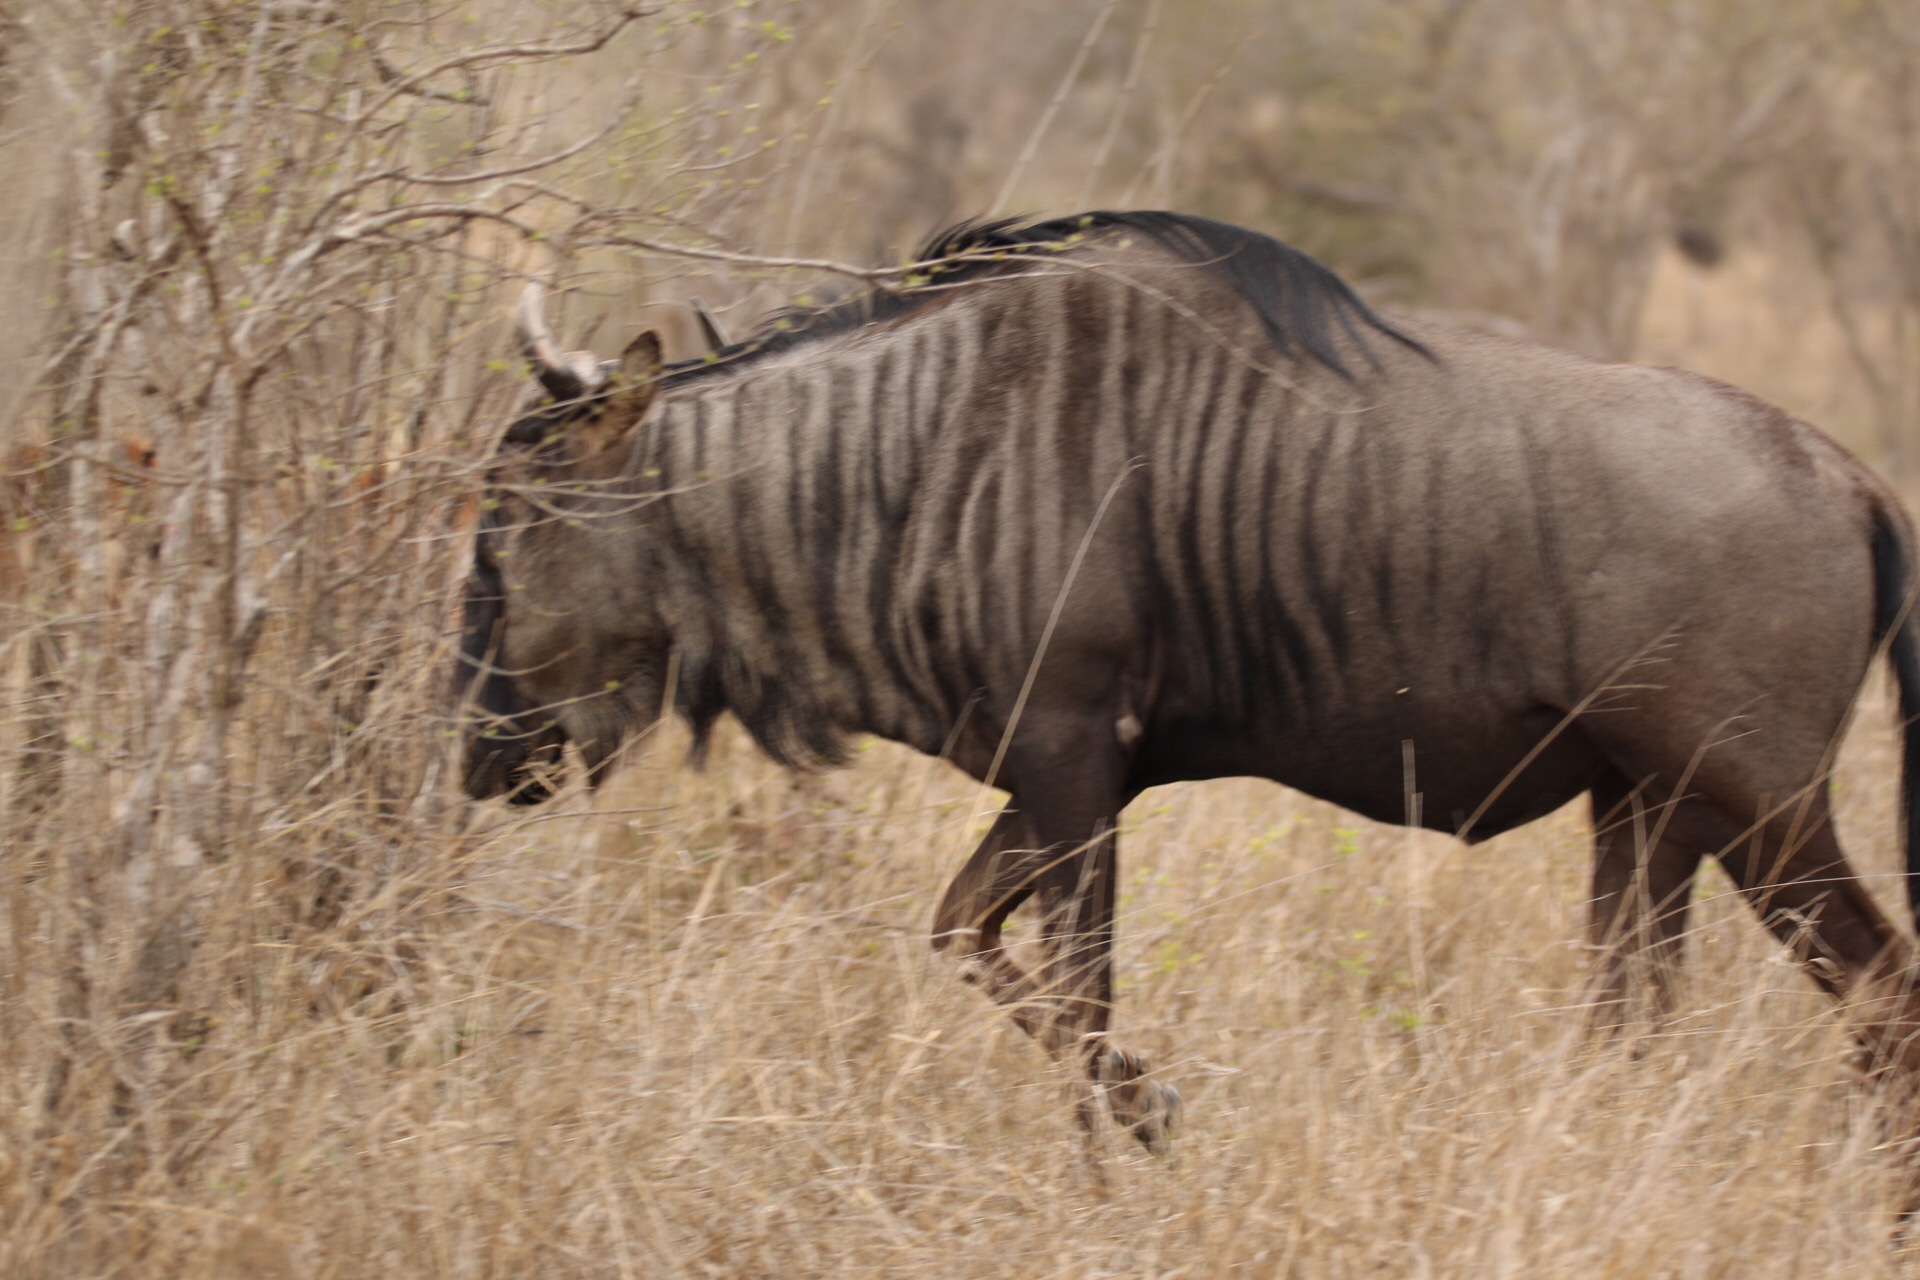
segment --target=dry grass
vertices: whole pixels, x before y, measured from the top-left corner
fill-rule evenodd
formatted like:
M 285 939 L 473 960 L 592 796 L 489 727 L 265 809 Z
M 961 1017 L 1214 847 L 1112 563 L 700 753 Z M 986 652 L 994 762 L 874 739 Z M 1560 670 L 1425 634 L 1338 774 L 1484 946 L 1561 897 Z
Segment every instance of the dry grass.
M 1182 786 L 1149 793 L 1127 813 L 1121 1025 L 1186 1091 L 1190 1125 L 1172 1162 L 1106 1140 L 1104 1189 L 1083 1164 L 1060 1073 L 926 948 L 930 899 L 979 819 L 978 790 L 932 762 L 876 747 L 850 772 L 794 782 L 729 736 L 704 774 L 649 760 L 591 804 L 576 794 L 553 814 L 511 819 L 497 808 L 402 879 L 426 897 L 404 916 L 399 959 L 340 929 L 341 963 L 390 966 L 375 990 L 316 1016 L 313 993 L 340 985 L 314 966 L 327 941 L 250 939 L 202 966 L 251 978 L 228 991 L 189 1073 L 138 1117 L 168 1149 L 110 1200 L 61 1190 L 98 1183 L 113 1129 L 35 1135 L 26 1109 L 8 1108 L 1 1268 L 7 1275 L 1218 1275 L 1895 1275 L 1903 1268 L 1889 1240 L 1900 1182 L 1829 1010 L 1711 873 L 1702 886 L 1690 995 L 1672 1026 L 1613 1045 L 1590 1042 L 1579 1003 L 1586 830 L 1573 810 L 1479 848 L 1355 822 L 1330 807 L 1254 782 Z M 1863 863 L 1891 867 L 1891 750 L 1876 714 L 1842 773 L 1843 822 Z M 10 1031 L 7 1061 L 15 1087 L 51 1030 L 42 1016 Z

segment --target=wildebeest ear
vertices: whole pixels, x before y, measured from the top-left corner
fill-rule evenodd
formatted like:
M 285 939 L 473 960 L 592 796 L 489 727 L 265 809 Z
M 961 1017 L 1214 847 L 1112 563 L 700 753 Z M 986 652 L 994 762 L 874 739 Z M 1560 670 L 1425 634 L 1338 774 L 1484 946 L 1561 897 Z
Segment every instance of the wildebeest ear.
M 662 345 L 656 333 L 650 330 L 643 332 L 630 343 L 612 371 L 605 405 L 599 414 L 580 423 L 577 431 L 583 452 L 591 456 L 625 442 L 646 414 L 655 397 L 663 367 Z
M 627 425 L 635 423 L 644 415 L 654 399 L 663 365 L 662 344 L 656 332 L 647 330 L 638 335 L 625 349 L 612 376 L 614 386 L 606 411 L 607 415 Z

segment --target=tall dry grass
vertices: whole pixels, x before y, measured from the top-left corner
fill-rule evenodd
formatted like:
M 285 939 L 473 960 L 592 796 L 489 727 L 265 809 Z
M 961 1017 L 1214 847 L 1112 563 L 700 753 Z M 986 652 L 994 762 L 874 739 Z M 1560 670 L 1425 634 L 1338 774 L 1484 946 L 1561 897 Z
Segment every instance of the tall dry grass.
M 1070 1082 L 926 947 L 930 901 L 983 814 L 977 789 L 932 762 L 877 747 L 848 772 L 796 783 L 728 735 L 704 774 L 677 767 L 678 743 L 662 743 L 594 802 L 572 794 L 550 815 L 487 814 L 467 833 L 423 848 L 354 919 L 306 936 L 261 936 L 253 903 L 234 899 L 208 922 L 205 1041 L 166 1092 L 140 1098 L 130 1119 L 39 1133 L 17 1086 L 58 1034 L 46 1017 L 15 1017 L 5 1170 L 5 1270 L 12 1275 L 1219 1275 L 1905 1275 L 1892 1212 L 1905 1183 L 1832 1013 L 1714 873 L 1705 878 L 1682 1012 L 1670 1025 L 1595 1044 L 1582 1011 L 1586 828 L 1577 810 L 1476 848 L 1362 823 L 1266 784 L 1218 783 L 1155 790 L 1125 815 L 1120 1024 L 1186 1091 L 1189 1126 L 1169 1162 L 1107 1138 L 1104 1185 L 1085 1167 L 1066 1101 Z M 1892 746 L 1876 707 L 1839 777 L 1843 829 L 1884 885 L 1893 862 Z
M 1528 3 L 1302 4 L 1278 16 L 1231 1 L 614 5 L 0 1 L 0 254 L 16 305 L 1 313 L 0 872 L 0 1276 L 1407 1275 L 1899 1275 L 1911 1267 L 1891 1214 L 1907 1185 L 1833 1013 L 1709 871 L 1680 1016 L 1608 1044 L 1585 1034 L 1585 816 L 1572 810 L 1481 847 L 1369 825 L 1270 785 L 1220 782 L 1151 792 L 1125 815 L 1120 1026 L 1186 1093 L 1188 1130 L 1170 1162 L 1108 1136 L 1097 1176 L 1081 1156 L 1062 1074 L 927 948 L 930 908 L 995 802 L 940 764 L 873 743 L 846 772 L 794 779 L 724 732 L 704 773 L 670 728 L 598 797 L 571 791 L 532 814 L 458 802 L 448 781 L 448 650 L 468 519 L 493 434 L 522 393 L 501 304 L 528 274 L 561 284 L 568 336 L 659 323 L 689 352 L 685 297 L 702 293 L 736 323 L 821 282 L 784 259 L 886 260 L 944 219 L 987 210 L 1135 203 L 1203 207 L 1295 238 L 1407 300 L 1584 343 L 1742 372 L 1870 440 L 1913 321 L 1886 271 L 1900 238 L 1859 212 L 1903 193 L 1897 130 L 1827 139 L 1835 183 L 1796 204 L 1772 143 L 1901 106 L 1868 59 L 1792 80 L 1807 17 L 1579 5 L 1572 27 Z M 1897 898 L 1892 742 L 1876 691 L 1837 780 L 1843 834 L 1889 904 Z M 1735 268 L 1711 276 L 1667 249 L 1678 222 L 1740 242 Z M 1895 39 L 1862 4 L 1823 37 Z M 1857 229 L 1839 248 L 1792 238 L 1807 220 Z

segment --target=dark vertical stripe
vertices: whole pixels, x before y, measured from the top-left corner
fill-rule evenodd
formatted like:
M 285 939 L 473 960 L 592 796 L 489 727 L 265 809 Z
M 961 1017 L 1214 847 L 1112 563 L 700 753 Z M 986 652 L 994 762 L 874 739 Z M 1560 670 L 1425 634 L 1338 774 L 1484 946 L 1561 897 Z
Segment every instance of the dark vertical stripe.
M 1290 443 L 1288 435 L 1292 414 L 1283 411 L 1281 424 L 1265 443 L 1260 484 L 1260 514 L 1257 534 L 1259 545 L 1259 574 L 1257 586 L 1263 637 L 1267 647 L 1277 640 L 1282 648 L 1282 662 L 1269 653 L 1265 660 L 1276 669 L 1281 695 L 1288 704 L 1275 709 L 1285 714 L 1304 711 L 1312 684 L 1312 657 L 1305 638 L 1286 608 L 1285 588 L 1277 574 L 1275 560 L 1282 525 L 1291 514 L 1281 509 L 1283 494 L 1282 450 Z M 1294 401 L 1289 394 L 1282 403 L 1290 409 Z M 1304 513 L 1293 512 L 1292 519 L 1304 519 Z
M 1192 628 L 1200 653 L 1205 657 L 1205 673 L 1201 678 L 1215 684 L 1230 676 L 1205 562 L 1206 556 L 1202 545 L 1203 517 L 1209 496 L 1201 462 L 1208 444 L 1215 434 L 1226 380 L 1218 366 L 1225 365 L 1225 373 L 1245 374 L 1235 361 L 1223 360 L 1216 346 L 1209 343 L 1185 361 L 1176 385 L 1190 405 L 1197 403 L 1198 410 L 1175 415 L 1168 433 L 1189 447 L 1177 454 L 1172 470 L 1183 499 L 1177 537 L 1179 574 L 1186 604 L 1184 621 Z
M 895 616 L 895 553 L 906 536 L 907 495 L 895 490 L 887 466 L 889 449 L 912 448 L 900 438 L 910 434 L 918 334 L 911 332 L 897 337 L 880 359 L 873 378 L 873 392 L 867 407 L 871 521 L 863 526 L 866 537 L 860 547 L 866 584 L 865 614 L 856 627 L 856 634 L 869 638 L 864 650 L 877 656 L 891 683 L 880 701 L 887 710 L 873 727 L 886 735 L 910 738 L 939 731 L 938 721 L 901 648 L 902 631 Z
M 814 590 L 813 607 L 826 662 L 833 672 L 845 671 L 851 665 L 847 654 L 841 610 L 839 563 L 850 514 L 843 505 L 845 443 L 849 431 L 858 429 L 858 384 L 865 370 L 844 360 L 823 367 L 828 391 L 819 440 L 821 456 L 816 459 L 811 508 L 806 517 L 811 548 Z
M 1320 639 L 1335 655 L 1346 648 L 1346 619 L 1340 593 L 1324 577 L 1326 570 L 1321 537 L 1325 524 L 1320 510 L 1323 500 L 1337 503 L 1337 490 L 1327 474 L 1329 460 L 1336 452 L 1337 438 L 1344 426 L 1343 421 L 1315 405 L 1306 434 L 1310 436 L 1298 486 L 1301 505 L 1297 526 L 1298 563 L 1300 567 L 1300 586 L 1307 608 L 1318 626 Z
M 1243 720 L 1258 711 L 1249 705 L 1249 684 L 1261 684 L 1268 667 L 1249 612 L 1249 579 L 1253 576 L 1242 568 L 1240 541 L 1244 457 L 1249 436 L 1257 429 L 1266 430 L 1269 424 L 1260 413 L 1262 398 L 1271 388 L 1265 375 L 1251 374 L 1245 378 L 1231 421 L 1224 425 L 1224 439 L 1216 435 L 1215 451 L 1225 453 L 1215 499 L 1219 516 L 1214 551 L 1218 563 L 1237 695 L 1235 709 Z

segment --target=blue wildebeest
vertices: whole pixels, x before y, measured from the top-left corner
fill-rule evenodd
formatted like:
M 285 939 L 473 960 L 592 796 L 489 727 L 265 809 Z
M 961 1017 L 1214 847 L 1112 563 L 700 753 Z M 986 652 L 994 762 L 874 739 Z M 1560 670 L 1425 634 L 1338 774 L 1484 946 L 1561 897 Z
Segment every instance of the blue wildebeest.
M 1599 1008 L 1619 1008 L 1633 956 L 1676 959 L 1698 860 L 1715 854 L 1770 928 L 1799 947 L 1814 980 L 1841 1000 L 1878 1067 L 1920 1068 L 1920 1006 L 1907 987 L 1913 951 L 1855 877 L 1834 837 L 1825 785 L 1837 736 L 1878 646 L 1890 648 L 1905 722 L 1907 842 L 1912 857 L 1920 663 L 1909 618 L 1912 528 L 1886 486 L 1819 432 L 1727 386 L 1682 372 L 1620 365 L 1373 311 L 1321 264 L 1265 236 L 1198 217 L 1139 211 L 964 226 L 931 242 L 918 277 L 822 308 L 790 312 L 711 360 L 665 367 L 649 332 L 613 363 L 559 351 L 534 298 L 522 304 L 521 333 L 547 396 L 504 433 L 475 550 L 458 683 L 470 699 L 464 783 L 471 796 L 537 801 L 568 740 L 596 780 L 628 737 L 658 719 L 667 696 L 700 734 L 729 711 L 777 761 L 832 762 L 863 732 L 943 755 L 1012 798 L 937 907 L 934 945 L 962 952 L 965 973 L 1056 1055 L 1077 1055 L 1092 1081 L 1078 1112 L 1092 1126 L 1096 1094 L 1149 1147 L 1166 1139 L 1179 1098 L 1108 1037 L 1117 813 L 1147 786 L 1231 775 L 1267 776 L 1383 822 L 1408 819 L 1407 762 L 1417 758 L 1421 824 L 1479 840 L 1590 794 L 1596 831 L 1591 930 L 1605 950 Z M 1029 973 L 1001 950 L 1002 922 L 1029 897 L 1039 902 L 1045 964 Z

